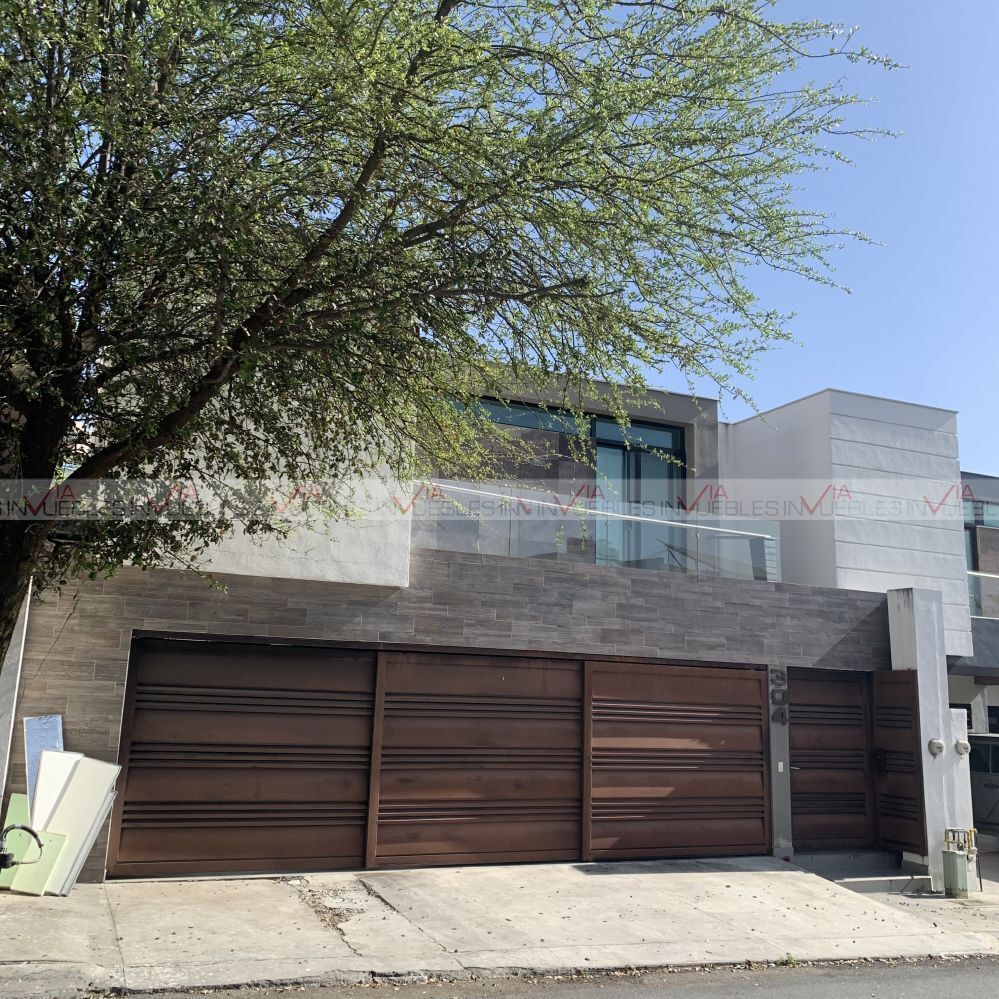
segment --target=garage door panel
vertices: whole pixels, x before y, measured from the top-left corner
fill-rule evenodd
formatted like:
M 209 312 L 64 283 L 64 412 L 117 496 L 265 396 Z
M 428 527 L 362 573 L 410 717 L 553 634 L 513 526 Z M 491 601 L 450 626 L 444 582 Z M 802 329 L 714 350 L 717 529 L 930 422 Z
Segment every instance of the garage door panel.
M 130 667 L 130 701 L 125 723 L 127 747 L 119 796 L 114 813 L 112 873 L 124 875 L 167 873 L 345 867 L 363 864 L 368 790 L 375 658 L 373 653 L 290 647 L 248 647 L 191 642 L 139 644 Z
M 189 802 L 219 801 L 224 802 L 256 801 L 307 802 L 333 797 L 337 800 L 366 803 L 368 794 L 368 770 L 366 766 L 349 771 L 328 769 L 260 768 L 238 771 L 225 766 L 216 768 L 202 767 L 186 772 L 184 779 L 184 799 Z M 176 793 L 176 775 L 170 771 L 132 766 L 129 775 L 129 802 L 169 801 Z
M 484 810 L 463 810 L 443 805 L 432 813 L 437 817 L 427 818 L 431 805 L 410 821 L 402 809 L 381 813 L 379 829 L 379 866 L 413 864 L 452 864 L 456 855 L 468 861 L 488 862 L 484 858 L 496 857 L 512 861 L 526 861 L 534 859 L 575 860 L 579 855 L 580 824 L 578 803 L 569 802 L 560 808 L 553 807 L 545 812 L 529 809 L 519 812 L 515 810 L 499 815 L 489 815 Z
M 615 703 L 619 709 L 630 709 L 640 713 L 650 702 L 695 708 L 709 715 L 722 705 L 729 714 L 735 708 L 747 708 L 751 717 L 759 702 L 759 680 L 756 671 L 699 667 L 650 667 L 642 665 L 621 668 L 625 664 L 613 664 L 593 673 L 593 696 Z
M 154 711 L 136 710 L 135 722 L 143 743 L 165 745 L 197 745 L 207 747 L 237 743 L 248 746 L 347 747 L 365 744 L 370 739 L 371 709 L 370 700 L 366 708 L 356 708 L 350 717 L 340 713 L 305 715 L 291 715 L 280 713 Z
M 690 773 L 662 772 L 649 773 L 611 769 L 594 771 L 592 782 L 594 801 L 611 798 L 702 798 L 713 799 L 730 796 L 741 797 L 761 797 L 766 789 L 762 772 L 716 772 L 699 770 Z
M 759 853 L 759 841 L 766 835 L 766 821 L 762 812 L 747 817 L 736 814 L 724 818 L 720 816 L 684 815 L 679 810 L 675 818 L 639 818 L 631 816 L 621 820 L 605 820 L 594 826 L 593 851 L 604 859 L 650 856 L 696 856 L 708 853 Z
M 856 770 L 814 768 L 793 774 L 793 786 L 796 792 L 820 795 L 834 793 L 851 793 L 863 796 L 867 793 L 868 783 L 865 777 L 862 761 Z
M 414 752 L 425 749 L 431 750 L 441 745 L 441 729 L 447 729 L 447 744 L 472 749 L 502 748 L 519 749 L 545 748 L 556 749 L 570 748 L 579 744 L 579 713 L 577 708 L 574 720 L 562 717 L 536 718 L 524 718 L 511 715 L 505 719 L 468 717 L 455 713 L 435 721 L 410 718 L 397 718 L 387 713 L 391 706 L 387 705 L 385 724 L 385 745 L 395 748 L 411 747 Z
M 453 863 L 454 856 L 476 859 L 506 854 L 509 859 L 578 858 L 580 847 L 581 797 L 581 664 L 535 658 L 468 656 L 423 653 L 386 656 L 381 784 L 379 794 L 376 864 Z
M 901 761 L 900 759 L 897 769 L 889 771 L 879 776 L 878 783 L 878 795 L 897 798 L 909 796 L 916 797 L 913 789 L 915 773 L 908 765 L 909 760 Z M 895 761 L 889 757 L 889 765 L 895 765 Z
M 278 690 L 346 691 L 367 692 L 371 690 L 372 652 L 356 650 L 334 650 L 298 646 L 280 647 L 218 642 L 181 643 L 166 640 L 158 642 L 143 641 L 143 683 L 147 685 L 166 685 L 183 684 L 216 688 L 224 687 L 239 691 L 247 690 L 247 676 L 281 681 L 272 685 Z M 180 644 L 193 646 L 184 653 L 175 647 Z
M 698 751 L 760 752 L 762 747 L 759 715 L 754 726 L 726 724 L 720 720 L 712 724 L 685 725 L 652 719 L 638 724 L 633 720 L 605 721 L 596 713 L 594 719 L 601 722 L 593 737 L 594 748 L 607 748 L 634 749 L 653 752 L 657 750 Z
M 851 747 L 857 747 L 863 752 L 863 748 L 856 740 L 865 738 L 865 726 L 861 719 L 855 725 L 837 725 L 807 726 L 799 724 L 791 727 L 789 742 L 792 751 L 800 751 L 819 750 L 826 754 L 833 753 L 852 753 Z M 799 710 L 799 721 L 803 720 Z
M 767 735 L 763 677 L 759 671 L 594 663 L 588 665 L 592 695 L 590 752 L 592 763 L 592 797 L 587 855 L 595 859 L 652 856 L 696 856 L 705 852 L 764 853 L 769 849 L 766 755 Z
M 582 691 L 579 663 L 535 657 L 514 657 L 459 654 L 392 653 L 387 657 L 386 670 L 387 689 L 400 697 L 406 694 L 424 695 L 432 691 L 445 696 L 480 696 L 501 695 L 512 690 L 520 698 L 547 697 L 578 699 Z
M 517 802 L 522 800 L 573 799 L 579 794 L 579 758 L 571 769 L 559 770 L 547 767 L 534 771 L 513 769 L 484 773 L 427 772 L 419 775 L 413 773 L 412 769 L 398 770 L 389 765 L 383 765 L 381 784 L 381 801 L 388 803 L 410 800 L 415 788 L 422 795 L 441 800 L 464 801 L 488 800 Z
M 155 865 L 132 861 L 133 873 L 149 873 L 163 865 L 185 863 L 188 871 L 223 862 L 229 863 L 226 868 L 212 866 L 219 870 L 233 870 L 233 865 L 243 861 L 245 870 L 278 870 L 290 863 L 300 868 L 305 858 L 317 860 L 320 866 L 358 867 L 364 860 L 364 827 L 353 821 L 338 826 L 323 822 L 298 823 L 292 818 L 282 818 L 282 825 L 242 825 L 237 818 L 227 818 L 224 837 L 212 835 L 213 827 L 184 826 L 130 827 L 123 832 L 121 850 L 123 855 L 132 858 L 155 855 Z
M 796 691 L 792 691 L 792 698 L 802 705 L 806 704 L 845 711 L 851 708 L 863 708 L 867 699 L 865 675 L 861 672 L 852 673 L 845 671 L 826 672 L 812 668 L 811 670 L 793 670 L 791 676 L 798 681 Z M 837 711 L 825 711 L 822 716 L 825 723 L 834 723 Z

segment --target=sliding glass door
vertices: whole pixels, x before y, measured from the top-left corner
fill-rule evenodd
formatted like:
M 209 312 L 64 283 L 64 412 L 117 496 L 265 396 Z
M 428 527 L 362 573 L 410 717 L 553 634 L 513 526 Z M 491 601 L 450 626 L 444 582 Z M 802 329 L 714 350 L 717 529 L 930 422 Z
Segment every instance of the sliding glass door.
M 596 518 L 596 561 L 604 564 L 683 571 L 688 569 L 686 529 L 656 522 L 680 520 L 683 496 L 684 474 L 681 431 L 672 428 L 635 426 L 628 430 L 629 439 L 626 443 L 620 428 L 600 419 L 595 421 L 598 508 L 606 515 Z M 647 442 L 656 450 L 641 446 Z

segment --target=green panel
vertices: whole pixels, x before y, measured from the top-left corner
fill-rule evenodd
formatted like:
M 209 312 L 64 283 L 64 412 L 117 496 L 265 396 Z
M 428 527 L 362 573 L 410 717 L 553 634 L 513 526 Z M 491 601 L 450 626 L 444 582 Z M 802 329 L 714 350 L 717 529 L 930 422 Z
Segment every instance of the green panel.
M 43 895 L 66 838 L 64 835 L 40 831 L 39 835 L 43 843 L 42 859 L 38 863 L 28 864 L 14 868 L 14 877 L 10 887 L 12 891 L 33 895 Z
M 27 795 L 23 794 L 12 794 L 9 800 L 8 808 L 3 824 L 4 828 L 12 824 L 29 824 L 30 810 Z M 20 831 L 12 831 L 7 838 L 7 849 L 14 855 L 15 861 L 24 857 L 31 859 L 33 850 L 37 854 L 37 844 L 26 834 Z M 16 867 L 0 871 L 0 889 L 9 888 L 18 869 Z

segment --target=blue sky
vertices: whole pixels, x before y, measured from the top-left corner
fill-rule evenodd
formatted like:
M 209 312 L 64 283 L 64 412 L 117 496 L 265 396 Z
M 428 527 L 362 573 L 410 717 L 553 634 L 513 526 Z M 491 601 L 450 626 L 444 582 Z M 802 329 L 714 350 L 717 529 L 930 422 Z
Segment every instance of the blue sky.
M 887 53 L 910 68 L 889 73 L 842 64 L 852 91 L 878 97 L 875 105 L 859 111 L 853 121 L 899 130 L 901 137 L 869 143 L 848 141 L 845 148 L 857 165 L 806 176 L 802 203 L 832 212 L 845 227 L 864 231 L 884 246 L 849 245 L 835 256 L 836 279 L 851 289 L 852 295 L 778 276 L 755 275 L 753 287 L 766 302 L 797 313 L 793 329 L 802 346 L 787 345 L 761 358 L 757 378 L 747 387 L 762 410 L 829 386 L 958 410 L 962 468 L 998 475 L 999 345 L 996 326 L 999 315 L 999 79 L 995 50 L 999 40 L 999 0 L 786 0 L 778 6 L 781 16 L 813 16 L 861 26 L 858 39 L 875 51 Z M 752 413 L 745 404 L 726 402 L 725 419 L 739 419 Z M 829 62 L 814 63 L 814 76 L 830 70 Z M 682 378 L 667 387 L 683 390 Z

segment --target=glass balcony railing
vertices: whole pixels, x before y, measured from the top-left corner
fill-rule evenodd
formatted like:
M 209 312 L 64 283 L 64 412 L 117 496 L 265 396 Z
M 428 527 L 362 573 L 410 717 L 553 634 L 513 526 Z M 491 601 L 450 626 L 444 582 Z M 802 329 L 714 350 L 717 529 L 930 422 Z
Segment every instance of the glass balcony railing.
M 426 489 L 413 506 L 412 545 L 430 549 L 577 562 L 706 576 L 763 580 L 779 580 L 779 532 L 775 522 L 709 520 L 699 515 L 696 519 L 669 505 L 644 503 L 627 504 L 589 498 L 584 490 L 571 497 L 545 490 L 441 480 Z
M 971 615 L 978 617 L 999 618 L 999 575 L 970 571 L 968 572 Z

